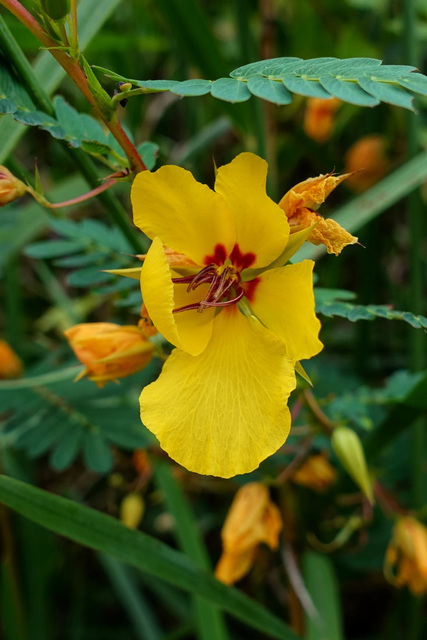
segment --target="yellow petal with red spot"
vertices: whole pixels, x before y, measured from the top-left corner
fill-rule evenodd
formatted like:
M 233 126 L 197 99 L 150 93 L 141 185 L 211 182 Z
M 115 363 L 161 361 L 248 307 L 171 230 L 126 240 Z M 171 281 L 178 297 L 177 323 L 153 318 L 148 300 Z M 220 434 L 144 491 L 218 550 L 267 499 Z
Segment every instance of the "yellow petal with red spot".
M 195 290 L 187 293 L 187 284 L 173 284 L 172 279 L 176 274 L 171 270 L 160 238 L 155 238 L 146 256 L 141 273 L 141 289 L 143 300 L 153 324 L 164 337 L 174 345 L 194 356 L 200 354 L 205 348 L 211 337 L 214 309 L 205 309 L 202 314 L 195 310 L 189 310 L 178 313 L 173 313 L 174 309 L 200 301 L 206 293 L 208 286 L 203 284 Z
M 174 350 L 167 361 L 159 378 L 143 390 L 140 399 L 142 421 L 158 438 L 163 449 L 181 465 L 194 472 L 228 478 L 238 474 L 247 473 L 258 467 L 259 463 L 278 449 L 286 439 L 290 428 L 290 414 L 285 402 L 296 384 L 293 366 L 286 354 L 283 343 L 254 319 L 250 321 L 234 307 L 222 311 L 215 319 L 212 337 L 206 349 L 198 356 L 194 357 L 178 349 Z
M 241 254 L 254 254 L 254 261 L 247 266 L 253 268 L 266 266 L 275 260 L 283 251 L 287 243 L 289 235 L 289 226 L 279 207 L 266 195 L 266 181 L 268 166 L 266 161 L 251 153 L 242 153 L 230 163 L 219 168 L 217 174 L 215 185 L 216 192 L 222 195 L 229 205 L 235 219 L 236 233 L 236 241 Z
M 213 255 L 216 245 L 222 245 L 227 255 L 233 248 L 235 241 L 235 231 L 232 213 L 222 197 L 207 186 L 197 182 L 190 172 L 178 166 L 164 166 L 155 172 L 143 171 L 137 175 L 132 186 L 131 197 L 134 215 L 134 222 L 149 238 L 159 237 L 164 245 L 180 253 L 184 254 L 199 265 L 208 264 L 205 260 L 206 256 Z
M 345 246 L 357 243 L 359 238 L 353 236 L 334 220 L 330 218 L 326 219 L 319 217 L 319 221 L 318 223 L 310 235 L 308 239 L 312 244 L 317 245 L 324 244 L 329 254 L 339 255 Z
M 315 306 L 312 279 L 313 261 L 305 260 L 300 263 L 266 271 L 259 278 L 253 291 L 253 296 L 250 302 L 253 312 L 265 326 L 276 334 L 285 344 L 287 354 L 293 362 L 310 358 L 320 352 L 323 346 L 318 337 L 321 325 L 315 314 Z

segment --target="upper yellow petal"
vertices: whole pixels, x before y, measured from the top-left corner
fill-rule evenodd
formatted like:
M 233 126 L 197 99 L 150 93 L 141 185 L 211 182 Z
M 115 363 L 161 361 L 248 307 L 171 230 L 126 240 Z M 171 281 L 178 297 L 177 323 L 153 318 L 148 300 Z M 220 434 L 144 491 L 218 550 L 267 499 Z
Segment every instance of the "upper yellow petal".
M 246 152 L 239 155 L 230 163 L 219 168 L 217 174 L 215 185 L 216 192 L 222 195 L 229 205 L 235 220 L 238 255 L 254 254 L 253 262 L 244 266 L 255 267 L 262 267 L 271 263 L 284 251 L 289 235 L 289 225 L 280 208 L 266 195 L 266 181 L 268 166 L 265 160 L 251 153 Z
M 153 324 L 164 337 L 174 345 L 193 355 L 197 355 L 203 351 L 210 339 L 212 332 L 212 323 L 214 315 L 214 309 L 206 309 L 201 313 L 191 310 L 173 314 L 174 309 L 193 303 L 202 299 L 207 289 L 207 285 L 202 285 L 190 293 L 186 293 L 186 285 L 173 283 L 171 279 L 175 274 L 171 270 L 160 239 L 155 237 L 143 264 L 141 275 L 141 289 L 143 300 Z
M 296 385 L 293 365 L 286 356 L 283 343 L 254 319 L 250 321 L 234 307 L 222 311 L 215 319 L 212 337 L 206 349 L 196 358 L 178 349 L 174 350 L 167 361 L 159 378 L 143 390 L 140 400 L 142 421 L 158 438 L 163 449 L 176 461 L 191 471 L 203 474 L 227 477 L 249 472 L 258 467 L 259 463 L 278 449 L 286 439 L 290 428 L 290 415 L 286 404 L 287 398 Z
M 299 263 L 265 271 L 257 280 L 253 286 L 250 301 L 253 312 L 261 321 L 268 328 L 284 341 L 287 354 L 293 362 L 310 358 L 320 352 L 323 346 L 318 337 L 321 325 L 315 314 L 315 306 L 312 279 L 312 270 L 315 262 L 309 260 L 305 260 Z
M 196 181 L 190 172 L 178 166 L 165 166 L 154 172 L 144 171 L 137 174 L 133 184 L 131 194 L 134 216 L 134 222 L 149 238 L 159 237 L 164 245 L 184 254 L 200 265 L 208 264 L 207 257 L 213 255 L 217 246 L 222 246 L 226 255 L 230 254 L 235 242 L 235 231 L 232 213 L 223 198 L 208 187 Z

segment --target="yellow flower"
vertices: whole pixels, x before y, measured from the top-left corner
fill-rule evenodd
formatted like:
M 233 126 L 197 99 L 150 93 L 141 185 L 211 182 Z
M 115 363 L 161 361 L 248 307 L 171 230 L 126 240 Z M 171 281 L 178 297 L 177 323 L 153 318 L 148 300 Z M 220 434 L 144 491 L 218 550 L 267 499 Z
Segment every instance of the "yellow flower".
M 335 123 L 335 114 L 341 102 L 336 98 L 328 99 L 312 98 L 308 98 L 304 116 L 304 131 L 307 136 L 319 143 L 324 143 L 330 138 L 333 132 Z
M 427 528 L 414 518 L 409 516 L 399 518 L 393 530 L 393 536 L 386 551 L 384 569 L 387 580 L 400 589 L 406 584 L 411 592 L 415 595 L 421 595 L 427 592 Z
M 154 347 L 137 327 L 131 326 L 122 326 L 111 323 L 82 323 L 74 326 L 64 332 L 76 356 L 86 367 L 78 379 L 86 375 L 100 387 L 104 386 L 107 382 L 128 376 L 146 367 L 152 359 Z
M 23 369 L 23 365 L 21 360 L 5 340 L 0 340 L 0 379 L 6 379 L 18 377 L 22 374 Z
M 283 526 L 280 512 L 270 499 L 268 489 L 262 484 L 254 482 L 245 485 L 237 492 L 226 519 L 221 533 L 223 552 L 215 570 L 215 575 L 217 579 L 227 584 L 233 584 L 245 575 L 250 569 L 254 561 L 258 545 L 264 543 L 274 550 L 278 548 L 279 540 L 279 534 Z
M 196 181 L 190 172 L 175 166 L 165 166 L 154 173 L 144 172 L 137 175 L 132 188 L 134 223 L 153 240 L 141 271 L 142 297 L 154 325 L 167 340 L 177 347 L 168 359 L 158 380 L 144 389 L 140 399 L 142 421 L 158 438 L 162 447 L 172 458 L 191 471 L 224 477 L 249 472 L 284 443 L 290 428 L 290 416 L 286 401 L 295 384 L 294 363 L 320 352 L 322 345 L 318 338 L 320 324 L 315 315 L 312 279 L 313 261 L 284 266 L 288 259 L 289 224 L 282 211 L 265 193 L 267 162 L 251 153 L 242 153 L 230 163 L 218 169 L 214 191 Z M 173 267 L 164 246 L 188 257 L 196 266 Z
M 347 184 L 348 187 L 358 193 L 366 190 L 381 179 L 387 172 L 389 168 L 389 162 L 385 154 L 386 140 L 382 135 L 372 134 L 361 138 L 352 145 L 345 156 L 346 171 L 351 172 Z
M 315 245 L 324 244 L 328 252 L 338 255 L 345 246 L 356 243 L 358 239 L 350 234 L 333 219 L 325 219 L 316 213 L 318 209 L 332 191 L 344 180 L 352 174 L 346 174 L 339 176 L 328 174 L 308 179 L 296 185 L 284 195 L 279 205 L 285 212 L 291 228 L 291 233 L 297 232 L 314 224 L 317 224 L 309 236 L 308 241 Z
M 311 488 L 316 491 L 321 492 L 326 490 L 336 481 L 336 472 L 334 468 L 322 454 L 316 454 L 309 457 L 304 463 L 292 476 L 292 481 L 297 484 Z
M 26 185 L 18 179 L 4 166 L 0 165 L 0 207 L 5 205 L 23 196 L 27 189 Z

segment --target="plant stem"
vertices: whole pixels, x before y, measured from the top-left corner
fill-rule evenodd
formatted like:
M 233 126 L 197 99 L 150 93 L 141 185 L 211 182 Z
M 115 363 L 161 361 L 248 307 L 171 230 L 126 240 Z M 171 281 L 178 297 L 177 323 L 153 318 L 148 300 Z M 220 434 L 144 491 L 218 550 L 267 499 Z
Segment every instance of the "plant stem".
M 78 35 L 77 9 L 77 0 L 71 0 L 71 26 L 70 30 L 71 36 L 71 42 L 72 50 L 77 54 L 79 48 Z
M 87 193 L 72 199 L 58 203 L 50 204 L 49 208 L 53 209 L 58 208 L 65 207 L 77 204 L 85 201 L 105 191 L 115 184 L 115 180 L 110 180 L 105 182 L 96 188 Z
M 18 0 L 0 0 L 0 4 L 10 11 L 40 42 L 45 47 L 49 50 L 52 55 L 63 68 L 89 102 L 94 109 L 98 116 L 106 125 L 125 152 L 130 162 L 131 169 L 139 172 L 147 169 L 133 144 L 123 130 L 114 112 L 111 119 L 105 117 L 89 87 L 86 76 L 79 64 L 77 60 L 73 59 L 66 53 L 58 48 L 58 43 L 51 39 L 44 29 L 37 21 Z

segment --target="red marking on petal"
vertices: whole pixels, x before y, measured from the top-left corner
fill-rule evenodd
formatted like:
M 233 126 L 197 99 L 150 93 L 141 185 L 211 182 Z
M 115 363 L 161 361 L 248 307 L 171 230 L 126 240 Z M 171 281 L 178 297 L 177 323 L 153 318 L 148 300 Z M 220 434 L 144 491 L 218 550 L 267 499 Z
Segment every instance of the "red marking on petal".
M 256 259 L 256 254 L 252 253 L 253 252 L 242 253 L 238 244 L 235 245 L 230 255 L 230 259 L 235 267 L 239 270 L 242 270 L 248 268 L 253 265 Z
M 227 257 L 227 252 L 225 246 L 222 244 L 217 244 L 214 249 L 213 254 L 205 256 L 204 260 L 204 264 L 207 265 L 213 264 L 218 265 L 223 265 Z
M 258 285 L 260 281 L 260 277 L 258 277 L 252 280 L 241 284 L 242 288 L 244 288 L 246 297 L 250 303 L 254 301 L 255 297 L 255 292 Z

